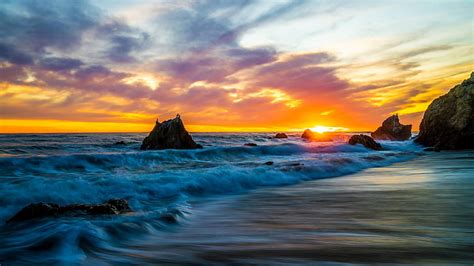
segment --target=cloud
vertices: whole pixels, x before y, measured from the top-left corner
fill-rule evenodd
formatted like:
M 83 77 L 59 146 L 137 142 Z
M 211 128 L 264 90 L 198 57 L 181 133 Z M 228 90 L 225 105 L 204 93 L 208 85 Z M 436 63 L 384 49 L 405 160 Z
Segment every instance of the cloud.
M 203 53 L 197 52 L 186 56 L 170 59 L 161 60 L 157 61 L 157 65 L 156 70 L 163 72 L 180 81 L 194 82 L 199 81 L 216 82 L 223 82 L 225 78 L 243 69 L 251 68 L 260 65 L 276 60 L 276 52 L 270 48 L 245 49 L 240 47 L 230 48 L 216 49 L 212 51 L 208 51 Z
M 0 59 L 2 59 L 13 64 L 24 65 L 32 64 L 33 62 L 33 57 L 23 52 L 18 50 L 13 46 L 2 43 L 0 43 Z
M 44 58 L 40 60 L 39 65 L 42 68 L 46 70 L 58 71 L 62 71 L 76 69 L 83 65 L 83 63 L 81 60 L 68 58 L 48 57 L 49 58 Z
M 335 59 L 332 55 L 325 53 L 309 53 L 307 54 L 291 55 L 276 62 L 263 66 L 257 71 L 253 77 L 256 87 L 267 87 L 280 88 L 289 93 L 297 96 L 308 95 L 319 96 L 325 93 L 332 93 L 347 89 L 349 87 L 349 83 L 337 77 L 336 73 L 337 67 L 324 66 L 325 63 L 334 63 Z
M 38 53 L 44 53 L 47 47 L 62 50 L 68 50 L 79 47 L 81 43 L 81 38 L 83 33 L 97 24 L 100 11 L 86 2 L 81 0 L 75 1 L 50 1 L 46 4 L 40 1 L 29 0 L 11 1 L 7 0 L 0 6 L 0 27 L 1 29 L 0 38 L 5 42 L 28 51 Z

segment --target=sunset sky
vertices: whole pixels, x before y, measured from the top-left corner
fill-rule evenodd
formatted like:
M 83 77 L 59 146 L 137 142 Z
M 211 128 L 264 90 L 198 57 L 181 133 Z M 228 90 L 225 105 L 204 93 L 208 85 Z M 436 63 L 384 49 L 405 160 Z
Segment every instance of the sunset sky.
M 398 113 L 403 123 L 413 123 L 416 130 L 423 112 L 430 102 L 470 75 L 474 68 L 474 1 L 269 1 L 216 1 L 134 1 L 112 0 L 90 1 L 55 1 L 1 0 L 0 5 L 0 132 L 115 132 L 150 131 L 157 117 L 163 121 L 180 113 L 189 131 L 275 131 L 300 130 L 317 126 L 338 127 L 354 130 L 374 130 L 389 114 Z

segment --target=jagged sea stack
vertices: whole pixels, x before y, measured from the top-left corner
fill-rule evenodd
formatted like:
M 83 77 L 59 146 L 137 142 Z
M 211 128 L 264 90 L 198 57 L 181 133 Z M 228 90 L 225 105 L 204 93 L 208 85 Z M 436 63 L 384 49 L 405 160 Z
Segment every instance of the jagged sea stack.
M 446 94 L 434 100 L 425 112 L 420 125 L 420 132 L 415 141 L 420 144 L 443 150 L 451 150 L 474 149 L 474 71 L 469 78 L 453 88 Z
M 157 120 L 155 126 L 148 136 L 144 139 L 140 148 L 142 150 L 148 150 L 171 149 L 191 149 L 202 148 L 202 146 L 194 142 L 192 138 L 186 130 L 182 121 L 178 113 L 176 118 L 165 121 L 161 123 Z
M 371 133 L 372 138 L 379 140 L 398 140 L 402 141 L 407 140 L 411 137 L 411 133 L 412 125 L 404 125 L 399 122 L 399 118 L 397 114 L 395 114 L 386 119 L 382 124 L 382 126 L 378 128 L 375 132 Z

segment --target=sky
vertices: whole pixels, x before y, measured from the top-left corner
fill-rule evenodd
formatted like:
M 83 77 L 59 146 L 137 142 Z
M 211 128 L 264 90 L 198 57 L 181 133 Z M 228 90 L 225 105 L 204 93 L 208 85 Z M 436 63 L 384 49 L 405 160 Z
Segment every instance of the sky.
M 474 69 L 474 1 L 440 1 L 374 0 L 360 1 L 320 0 L 302 1 L 259 0 L 162 1 L 140 0 L 63 1 L 1 0 L 0 5 L 0 133 L 31 132 L 146 132 L 152 128 L 156 119 L 165 120 L 180 114 L 189 131 L 298 131 L 308 128 L 329 128 L 354 131 L 373 131 L 389 115 L 398 113 L 403 124 L 412 124 L 416 131 L 422 116 L 429 103 L 469 76 Z

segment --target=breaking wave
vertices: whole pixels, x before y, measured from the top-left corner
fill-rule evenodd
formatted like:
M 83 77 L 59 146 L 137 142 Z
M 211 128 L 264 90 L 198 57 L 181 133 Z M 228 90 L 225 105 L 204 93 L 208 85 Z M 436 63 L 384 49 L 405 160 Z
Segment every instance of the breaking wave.
M 0 203 L 3 207 L 0 213 L 0 223 L 5 221 L 24 206 L 33 202 L 50 202 L 60 204 L 85 203 L 100 203 L 111 198 L 123 198 L 128 200 L 134 213 L 112 217 L 67 217 L 36 222 L 27 226 L 19 225 L 15 227 L 4 225 L 0 236 L 6 248 L 0 248 L 0 257 L 20 251 L 14 247 L 43 250 L 49 250 L 40 262 L 62 261 L 66 258 L 77 262 L 84 254 L 84 250 L 113 250 L 112 243 L 117 243 L 131 235 L 146 234 L 162 230 L 180 222 L 193 212 L 189 204 L 190 198 L 205 202 L 207 196 L 237 193 L 260 187 L 289 185 L 308 180 L 340 176 L 356 172 L 366 168 L 382 166 L 409 159 L 417 155 L 420 148 L 409 141 L 405 142 L 382 143 L 386 150 L 375 152 L 360 146 L 352 146 L 341 142 L 319 143 L 307 143 L 297 139 L 271 141 L 259 135 L 244 135 L 234 141 L 228 137 L 223 137 L 221 143 L 198 150 L 139 151 L 137 141 L 123 147 L 115 147 L 110 139 L 91 142 L 89 136 L 83 137 L 87 144 L 69 140 L 60 153 L 44 148 L 48 151 L 38 155 L 36 148 L 25 145 L 20 148 L 27 153 L 14 153 L 17 147 L 2 150 L 11 153 L 0 157 L 1 178 L 0 189 Z M 250 140 L 257 142 L 259 146 L 253 147 L 241 146 L 244 142 Z M 206 143 L 206 136 L 201 136 L 201 143 Z M 62 143 L 53 143 L 54 148 Z

